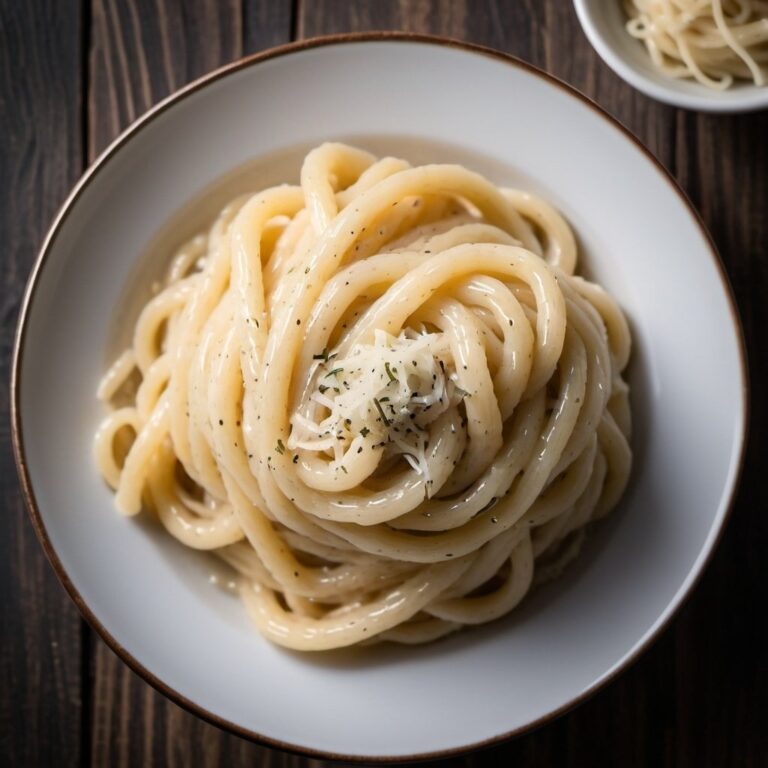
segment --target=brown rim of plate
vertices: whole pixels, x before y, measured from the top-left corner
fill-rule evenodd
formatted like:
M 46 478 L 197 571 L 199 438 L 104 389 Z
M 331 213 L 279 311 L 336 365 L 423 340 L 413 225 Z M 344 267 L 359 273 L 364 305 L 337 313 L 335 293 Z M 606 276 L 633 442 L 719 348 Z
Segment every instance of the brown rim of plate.
M 190 83 L 155 105 L 120 134 L 85 172 L 65 200 L 46 235 L 26 286 L 16 331 L 11 374 L 11 427 L 14 455 L 25 501 L 36 534 L 55 573 L 84 618 L 118 656 L 149 684 L 178 705 L 212 724 L 259 744 L 314 758 L 363 763 L 404 763 L 453 757 L 496 745 L 548 723 L 586 700 L 613 680 L 639 658 L 659 636 L 694 590 L 720 541 L 734 504 L 744 465 L 747 440 L 749 408 L 749 382 L 746 349 L 743 330 L 730 283 L 715 245 L 698 212 L 671 174 L 632 132 L 591 99 L 567 83 L 529 63 L 491 48 L 446 37 L 415 33 L 376 31 L 336 34 L 283 44 L 232 62 Z M 618 130 L 641 151 L 678 195 L 696 223 L 709 247 L 728 300 L 735 332 L 739 340 L 740 369 L 743 385 L 743 429 L 737 469 L 725 513 L 709 550 L 685 593 L 676 597 L 677 603 L 664 620 L 614 669 L 564 705 L 523 726 L 487 739 L 464 746 L 410 755 L 374 756 L 339 754 L 288 743 L 262 735 L 220 717 L 180 694 L 149 671 L 109 633 L 86 604 L 67 574 L 50 541 L 36 501 L 29 475 L 24 448 L 20 410 L 20 371 L 26 335 L 26 324 L 39 277 L 54 243 L 73 206 L 95 176 L 127 142 L 153 120 L 178 102 L 207 85 L 231 74 L 271 59 L 305 50 L 340 44 L 383 41 L 446 46 L 490 57 L 533 74 L 582 102 Z

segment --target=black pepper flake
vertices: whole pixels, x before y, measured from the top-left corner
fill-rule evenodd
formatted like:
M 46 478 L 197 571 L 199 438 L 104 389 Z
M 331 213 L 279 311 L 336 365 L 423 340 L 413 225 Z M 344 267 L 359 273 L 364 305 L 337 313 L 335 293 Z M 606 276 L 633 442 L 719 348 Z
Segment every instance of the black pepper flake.
M 285 447 L 281 439 L 277 439 L 276 449 L 275 447 L 276 452 L 280 454 L 284 454 Z
M 299 458 L 298 454 L 295 454 L 292 460 L 293 464 L 297 464 L 299 459 Z
M 301 320 L 299 319 L 296 320 L 296 324 L 298 327 L 301 323 Z
M 223 426 L 224 422 L 222 419 L 219 419 L 219 425 L 222 426 Z

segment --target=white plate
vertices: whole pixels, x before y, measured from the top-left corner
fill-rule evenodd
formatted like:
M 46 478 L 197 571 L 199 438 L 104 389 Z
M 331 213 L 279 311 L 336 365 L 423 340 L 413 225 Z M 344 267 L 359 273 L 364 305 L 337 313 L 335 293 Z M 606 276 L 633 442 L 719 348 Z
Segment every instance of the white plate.
M 322 754 L 402 759 L 460 750 L 515 734 L 573 705 L 617 673 L 651 641 L 688 593 L 715 545 L 734 491 L 744 443 L 746 395 L 740 328 L 720 264 L 696 215 L 667 174 L 630 135 L 583 97 L 531 67 L 499 54 L 435 40 L 380 36 L 315 41 L 277 49 L 212 74 L 164 102 L 121 136 L 79 183 L 50 231 L 27 291 L 17 342 L 13 398 L 17 456 L 31 514 L 49 558 L 82 611 L 120 655 L 154 685 L 195 712 L 240 733 L 284 747 Z M 583 247 L 585 269 L 616 295 L 630 317 L 635 343 L 630 375 L 636 424 L 634 473 L 630 488 L 616 513 L 599 527 L 580 559 L 559 581 L 534 593 L 512 617 L 422 648 L 384 647 L 324 655 L 296 655 L 271 646 L 252 629 L 239 602 L 210 584 L 207 562 L 149 524 L 120 517 L 91 460 L 91 440 L 102 411 L 93 394 L 110 346 L 112 319 L 141 254 L 169 217 L 198 192 L 253 157 L 250 182 L 256 189 L 288 173 L 297 179 L 299 157 L 308 146 L 327 139 L 350 139 L 379 151 L 401 152 L 415 161 L 448 159 L 469 164 L 499 181 L 536 190 L 554 202 L 573 223 Z M 176 238 L 190 233 L 188 215 Z M 242 173 L 224 186 L 243 184 Z
M 606 64 L 620 77 L 635 88 L 649 96 L 665 103 L 684 108 L 712 112 L 745 112 L 768 108 L 768 86 L 759 87 L 749 82 L 738 82 L 725 91 L 717 91 L 690 80 L 673 79 L 658 71 L 654 66 L 643 44 L 629 35 L 625 29 L 626 17 L 620 0 L 573 0 L 578 19 L 590 43 Z

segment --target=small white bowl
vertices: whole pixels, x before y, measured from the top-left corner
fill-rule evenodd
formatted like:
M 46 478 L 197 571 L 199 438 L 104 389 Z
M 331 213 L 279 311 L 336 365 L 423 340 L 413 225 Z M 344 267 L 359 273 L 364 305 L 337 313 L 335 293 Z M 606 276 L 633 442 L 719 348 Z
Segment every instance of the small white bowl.
M 375 34 L 309 41 L 266 52 L 208 75 L 166 100 L 126 131 L 82 178 L 53 224 L 27 288 L 17 337 L 11 400 L 16 458 L 34 526 L 57 573 L 82 612 L 126 663 L 177 702 L 223 727 L 279 747 L 318 755 L 369 760 L 408 760 L 445 755 L 513 736 L 573 706 L 624 669 L 658 635 L 698 579 L 722 531 L 743 458 L 747 395 L 744 355 L 737 315 L 716 253 L 695 212 L 670 176 L 628 132 L 588 100 L 560 82 L 504 54 L 440 39 Z M 593 531 L 582 554 L 560 579 L 533 592 L 512 616 L 423 647 L 375 647 L 314 656 L 285 652 L 258 636 L 237 599 L 209 583 L 209 559 L 180 545 L 150 520 L 121 518 L 90 457 L 93 435 L 103 412 L 94 394 L 106 361 L 116 310 L 123 309 L 123 326 L 133 321 L 123 300 L 140 255 L 176 213 L 176 245 L 202 226 L 200 190 L 220 208 L 224 186 L 229 194 L 296 179 L 306 148 L 328 139 L 346 140 L 415 161 L 459 161 L 502 183 L 539 192 L 561 209 L 578 234 L 583 268 L 616 296 L 631 321 L 634 348 L 629 377 L 635 421 L 633 477 L 619 508 Z
M 618 76 L 643 93 L 662 102 L 687 109 L 721 113 L 753 111 L 768 108 L 768 86 L 759 87 L 745 82 L 738 82 L 725 91 L 716 91 L 691 80 L 680 80 L 668 77 L 656 69 L 642 43 L 630 36 L 625 28 L 626 18 L 620 0 L 574 0 L 575 9 L 580 23 L 590 43 L 602 59 Z

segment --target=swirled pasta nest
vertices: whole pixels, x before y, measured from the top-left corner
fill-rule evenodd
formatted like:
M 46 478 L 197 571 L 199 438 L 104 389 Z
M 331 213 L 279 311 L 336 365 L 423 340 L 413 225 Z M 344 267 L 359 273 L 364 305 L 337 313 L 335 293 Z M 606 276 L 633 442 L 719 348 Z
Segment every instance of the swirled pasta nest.
M 233 568 L 240 593 L 258 629 L 274 642 L 296 649 L 319 650 L 385 639 L 409 643 L 429 641 L 468 624 L 487 622 L 513 610 L 535 581 L 553 577 L 577 554 L 588 525 L 617 504 L 630 470 L 628 387 L 621 376 L 631 350 L 627 323 L 606 291 L 576 275 L 576 244 L 569 226 L 550 205 L 529 193 L 501 188 L 457 164 L 416 167 L 339 144 L 325 144 L 307 154 L 299 185 L 275 187 L 237 200 L 223 210 L 209 231 L 180 248 L 161 290 L 146 304 L 136 323 L 132 345 L 105 376 L 99 395 L 114 406 L 96 436 L 96 456 L 102 474 L 116 490 L 116 506 L 127 515 L 152 510 L 170 533 L 188 547 L 212 551 Z

